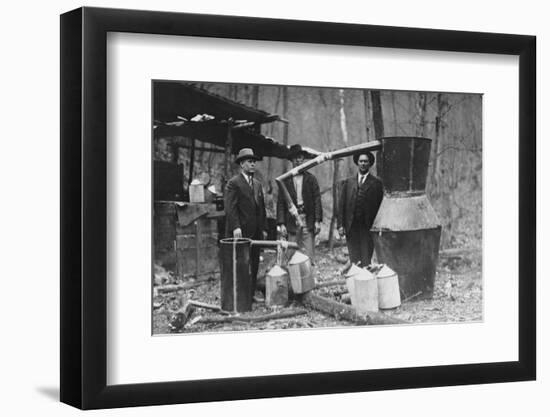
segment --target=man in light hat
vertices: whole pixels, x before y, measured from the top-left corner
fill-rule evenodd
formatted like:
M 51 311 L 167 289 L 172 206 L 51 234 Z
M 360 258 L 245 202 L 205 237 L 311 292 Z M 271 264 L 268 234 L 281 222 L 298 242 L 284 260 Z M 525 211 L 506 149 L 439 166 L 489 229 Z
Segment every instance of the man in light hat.
M 283 235 L 288 234 L 288 240 L 295 242 L 300 246 L 311 259 L 312 264 L 314 264 L 315 244 L 315 235 L 319 233 L 321 228 L 322 214 L 322 208 L 319 184 L 315 176 L 309 172 L 306 171 L 301 174 L 288 178 L 283 181 L 300 216 L 304 226 L 300 228 L 297 224 L 295 219 L 289 212 L 287 203 L 282 193 L 279 192 L 277 208 L 277 222 Z M 306 155 L 301 146 L 298 144 L 290 146 L 289 158 L 295 168 L 303 163 Z
M 343 181 L 338 204 L 337 226 L 340 236 L 345 236 L 351 262 L 356 264 L 360 262 L 360 266 L 364 267 L 370 264 L 374 249 L 374 246 L 370 231 L 383 197 L 383 189 L 382 182 L 368 171 L 375 163 L 375 156 L 371 152 L 367 151 L 353 155 L 353 160 L 359 169 L 357 173 Z
M 247 238 L 257 240 L 265 239 L 267 232 L 266 211 L 261 183 L 254 178 L 256 162 L 261 159 L 249 148 L 242 148 L 234 161 L 241 166 L 241 173 L 231 178 L 226 184 L 224 206 L 226 214 L 226 236 L 236 238 Z M 259 264 L 260 248 L 254 245 L 250 250 L 250 254 L 252 285 L 252 291 L 254 295 Z

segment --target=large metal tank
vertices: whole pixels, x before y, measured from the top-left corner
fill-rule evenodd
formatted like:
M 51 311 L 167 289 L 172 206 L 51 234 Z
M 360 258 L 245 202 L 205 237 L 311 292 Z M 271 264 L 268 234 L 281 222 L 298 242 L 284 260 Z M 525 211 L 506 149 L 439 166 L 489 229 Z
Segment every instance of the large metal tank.
M 384 197 L 371 230 L 378 262 L 386 264 L 398 274 L 400 290 L 403 299 L 413 296 L 420 298 L 433 298 L 433 293 L 441 233 L 441 223 L 425 194 L 431 143 L 431 139 L 419 137 L 387 137 L 379 139 L 382 143 L 382 150 L 379 154 L 377 164 L 378 174 L 382 179 L 384 187 Z

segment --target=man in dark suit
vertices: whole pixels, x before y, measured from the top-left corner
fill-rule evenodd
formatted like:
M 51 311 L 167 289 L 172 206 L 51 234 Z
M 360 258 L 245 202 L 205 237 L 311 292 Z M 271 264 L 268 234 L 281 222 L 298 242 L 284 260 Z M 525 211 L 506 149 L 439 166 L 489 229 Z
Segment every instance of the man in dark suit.
M 358 168 L 358 173 L 348 178 L 343 182 L 338 203 L 337 225 L 340 236 L 345 236 L 351 262 L 356 263 L 360 262 L 360 266 L 364 267 L 370 264 L 374 248 L 373 242 L 370 231 L 383 197 L 383 183 L 369 172 L 370 167 L 374 165 L 375 157 L 371 152 L 363 152 L 352 157 Z
M 241 166 L 241 173 L 231 178 L 226 184 L 224 206 L 226 214 L 226 236 L 236 238 L 247 238 L 257 240 L 265 239 L 267 232 L 266 211 L 261 183 L 254 178 L 256 162 L 261 158 L 256 156 L 251 148 L 242 148 L 234 161 Z M 250 250 L 252 289 L 253 295 L 256 287 L 256 281 L 259 264 L 260 248 L 254 245 Z
M 277 213 L 277 222 L 283 235 L 288 234 L 289 241 L 297 242 L 300 247 L 304 249 L 305 253 L 310 257 L 312 264 L 314 264 L 315 242 L 315 235 L 320 232 L 322 217 L 322 209 L 319 185 L 317 180 L 314 175 L 306 171 L 301 174 L 288 178 L 283 181 L 298 212 L 304 226 L 300 228 L 297 224 L 295 219 L 289 212 L 286 201 L 281 192 L 278 196 Z M 291 146 L 289 156 L 294 168 L 300 165 L 304 162 L 305 153 L 299 144 Z

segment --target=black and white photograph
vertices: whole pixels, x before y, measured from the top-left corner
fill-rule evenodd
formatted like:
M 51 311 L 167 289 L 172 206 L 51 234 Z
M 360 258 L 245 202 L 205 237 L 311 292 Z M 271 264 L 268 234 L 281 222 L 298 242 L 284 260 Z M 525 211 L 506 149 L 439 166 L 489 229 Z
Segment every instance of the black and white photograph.
M 483 322 L 484 291 L 482 269 L 483 94 L 474 92 L 411 91 L 305 86 L 242 84 L 181 80 L 152 80 L 152 236 L 153 258 L 151 310 L 153 335 L 253 331 L 280 331 L 357 326 L 448 324 Z
M 550 304 L 543 299 L 549 291 L 550 203 L 549 125 L 543 115 L 549 110 L 550 28 L 543 1 L 509 2 L 497 9 L 493 3 L 468 0 L 448 5 L 436 0 L 373 2 L 222 1 L 66 0 L 59 2 L 7 2 L 3 16 L 3 104 L 2 217 L 4 297 L 1 304 L 3 397 L 0 415 L 79 417 L 87 409 L 95 416 L 176 417 L 386 416 L 391 417 L 541 416 L 548 407 L 550 363 L 544 356 L 550 349 Z

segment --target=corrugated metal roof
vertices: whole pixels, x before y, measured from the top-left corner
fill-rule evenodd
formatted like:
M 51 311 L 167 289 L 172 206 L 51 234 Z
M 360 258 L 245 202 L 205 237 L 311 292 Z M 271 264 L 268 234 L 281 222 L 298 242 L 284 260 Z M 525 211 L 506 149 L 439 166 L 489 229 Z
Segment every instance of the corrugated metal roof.
M 155 81 L 153 85 L 154 103 L 154 138 L 182 136 L 195 139 L 225 148 L 228 134 L 228 119 L 233 119 L 232 124 L 245 126 L 237 129 L 233 128 L 232 133 L 233 144 L 231 152 L 236 155 L 239 150 L 246 147 L 252 148 L 259 157 L 270 157 L 287 158 L 289 154 L 289 147 L 259 133 L 259 125 L 277 120 L 281 120 L 278 115 L 273 115 L 261 110 L 252 108 L 187 83 L 174 81 Z M 319 153 L 307 147 L 306 151 L 312 158 Z
M 231 118 L 235 120 L 244 120 L 258 124 L 268 123 L 280 119 L 278 115 L 274 115 L 258 109 L 253 108 L 213 93 L 188 83 L 176 81 L 154 81 L 153 85 L 154 103 L 154 120 L 162 122 L 168 122 L 178 120 L 178 118 L 184 118 L 190 120 L 197 115 L 206 114 L 213 116 L 218 121 L 227 120 Z

